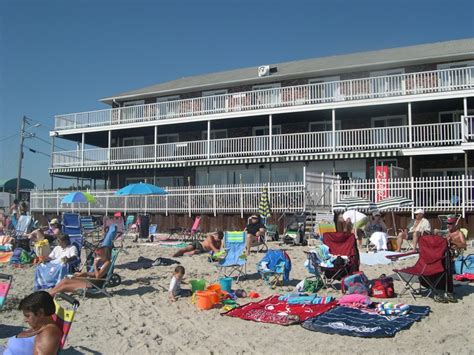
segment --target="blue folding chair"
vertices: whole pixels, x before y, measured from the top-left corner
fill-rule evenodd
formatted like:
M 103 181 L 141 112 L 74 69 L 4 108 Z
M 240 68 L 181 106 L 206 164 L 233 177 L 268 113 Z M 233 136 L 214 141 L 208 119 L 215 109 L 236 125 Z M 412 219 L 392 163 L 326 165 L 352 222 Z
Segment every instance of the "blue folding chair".
M 219 278 L 224 277 L 236 277 L 236 282 L 238 282 L 241 277 L 246 277 L 246 269 L 247 257 L 245 253 L 247 236 L 245 231 L 229 231 L 224 233 L 224 246 L 226 253 L 225 257 L 219 261 L 217 265 Z

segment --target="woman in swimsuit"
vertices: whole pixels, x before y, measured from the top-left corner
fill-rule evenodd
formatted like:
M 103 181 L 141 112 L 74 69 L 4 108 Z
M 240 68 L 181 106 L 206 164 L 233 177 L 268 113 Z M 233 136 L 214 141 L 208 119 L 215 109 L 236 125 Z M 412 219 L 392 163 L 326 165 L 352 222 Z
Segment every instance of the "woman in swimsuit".
M 31 328 L 24 331 L 9 339 L 5 349 L 3 349 L 3 354 L 10 355 L 57 354 L 62 336 L 62 332 L 54 322 L 52 316 L 55 312 L 55 304 L 52 296 L 44 291 L 38 291 L 24 298 L 20 303 L 19 310 L 23 311 L 25 321 Z
M 93 284 L 98 287 L 102 287 L 105 281 L 106 276 L 111 263 L 111 249 L 107 247 L 100 247 L 95 252 L 96 258 L 94 259 L 93 270 L 92 272 L 76 272 L 72 278 L 66 278 L 48 292 L 53 296 L 59 292 L 73 292 L 80 289 L 91 288 Z

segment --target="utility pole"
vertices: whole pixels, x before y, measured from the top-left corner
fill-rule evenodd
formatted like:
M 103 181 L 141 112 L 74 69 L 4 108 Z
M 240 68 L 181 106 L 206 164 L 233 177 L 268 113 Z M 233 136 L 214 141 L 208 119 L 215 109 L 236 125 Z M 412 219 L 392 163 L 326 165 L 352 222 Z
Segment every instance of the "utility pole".
M 24 137 L 26 120 L 27 120 L 26 116 L 23 116 L 22 121 L 20 135 L 20 147 L 19 151 L 18 168 L 17 180 L 16 191 L 16 198 L 20 200 L 20 185 L 22 166 L 23 153 Z

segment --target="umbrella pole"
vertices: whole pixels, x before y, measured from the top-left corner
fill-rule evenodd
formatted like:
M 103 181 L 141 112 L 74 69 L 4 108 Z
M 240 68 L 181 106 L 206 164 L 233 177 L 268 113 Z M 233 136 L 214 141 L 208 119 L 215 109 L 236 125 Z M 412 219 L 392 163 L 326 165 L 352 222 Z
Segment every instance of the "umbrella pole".
M 394 228 L 395 236 L 398 236 L 396 223 L 395 221 L 393 209 L 391 212 L 392 216 L 392 220 Z

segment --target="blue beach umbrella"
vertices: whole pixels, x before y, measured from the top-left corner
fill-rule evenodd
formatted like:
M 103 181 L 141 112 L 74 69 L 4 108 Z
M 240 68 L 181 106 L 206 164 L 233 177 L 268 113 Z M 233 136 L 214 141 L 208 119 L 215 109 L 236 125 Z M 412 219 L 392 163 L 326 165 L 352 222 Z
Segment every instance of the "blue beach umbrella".
M 78 191 L 76 192 L 72 192 L 68 194 L 63 198 L 61 202 L 62 204 L 71 203 L 94 203 L 96 200 L 94 196 L 93 197 L 90 193 Z
M 163 195 L 167 194 L 166 190 L 160 187 L 151 184 L 143 183 L 138 183 L 136 184 L 131 184 L 124 187 L 116 191 L 115 195 L 121 196 L 140 195 Z

